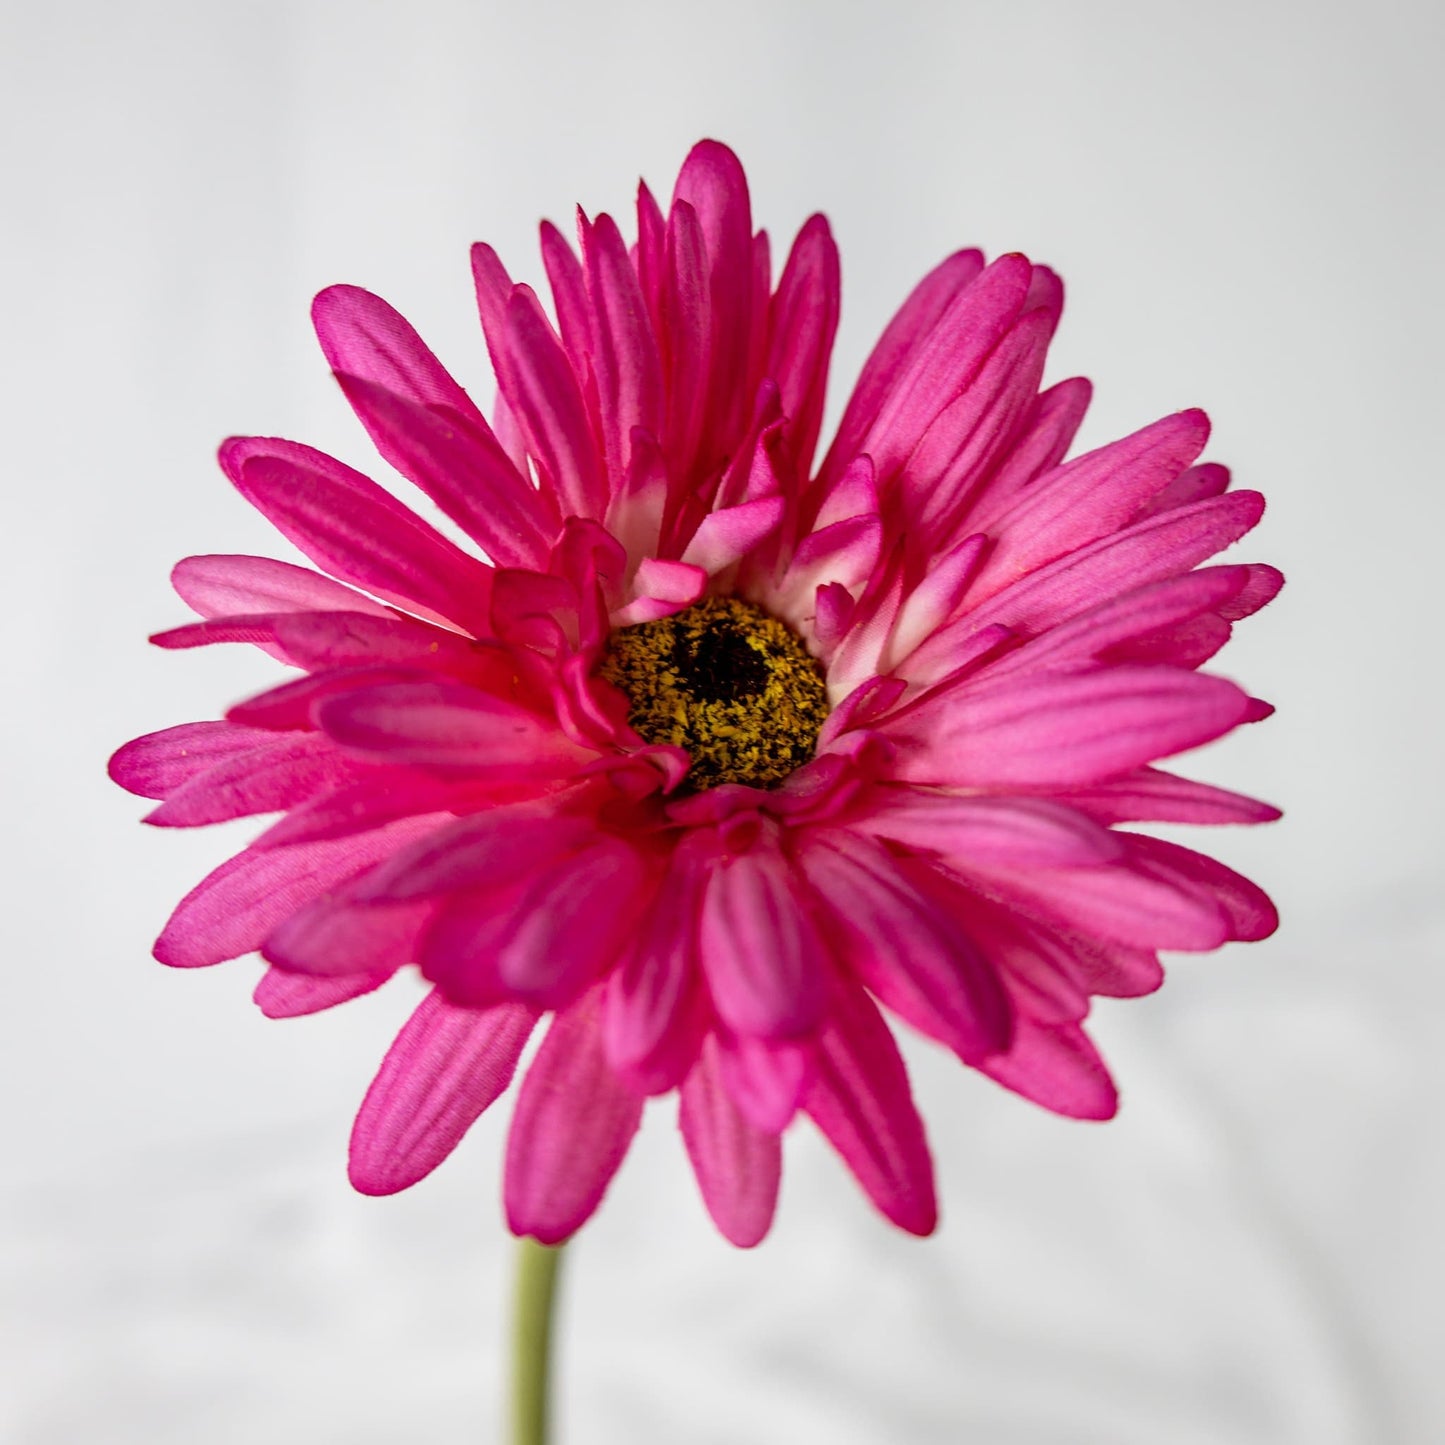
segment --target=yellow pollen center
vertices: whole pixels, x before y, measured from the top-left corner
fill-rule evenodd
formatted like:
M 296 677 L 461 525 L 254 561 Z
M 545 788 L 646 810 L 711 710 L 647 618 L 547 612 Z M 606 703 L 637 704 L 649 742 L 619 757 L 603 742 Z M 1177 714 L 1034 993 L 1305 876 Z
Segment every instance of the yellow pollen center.
M 822 671 L 795 632 L 757 606 L 733 597 L 711 597 L 674 615 L 613 631 L 600 670 L 632 703 L 627 721 L 646 742 L 684 747 L 692 758 L 684 789 L 698 792 L 729 782 L 771 789 L 812 757 L 820 728 L 829 711 Z

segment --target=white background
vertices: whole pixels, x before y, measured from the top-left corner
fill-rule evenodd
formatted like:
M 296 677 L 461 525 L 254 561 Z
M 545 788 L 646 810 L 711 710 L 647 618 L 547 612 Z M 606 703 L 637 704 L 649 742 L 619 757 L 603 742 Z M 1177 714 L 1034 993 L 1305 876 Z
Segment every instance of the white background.
M 173 901 L 249 829 L 165 836 L 137 826 L 138 804 L 104 781 L 105 754 L 132 734 L 216 712 L 275 673 L 238 649 L 159 655 L 143 636 L 187 616 L 165 584 L 169 564 L 189 551 L 287 552 L 214 469 L 213 447 L 229 431 L 291 435 L 371 463 L 307 329 L 308 298 L 334 280 L 364 284 L 393 300 L 482 398 L 491 391 L 471 303 L 465 246 L 482 237 L 534 279 L 536 219 L 568 221 L 572 202 L 625 216 L 639 172 L 663 195 L 693 139 L 725 138 L 750 168 L 756 214 L 782 245 L 812 209 L 830 214 L 844 255 L 844 307 L 832 411 L 889 311 L 925 269 L 958 244 L 1023 250 L 1061 270 L 1071 291 L 1052 376 L 1088 373 L 1099 389 L 1084 441 L 1093 445 L 1190 403 L 1215 418 L 1211 455 L 1269 494 L 1271 512 L 1238 555 L 1283 565 L 1290 587 L 1225 653 L 1223 669 L 1280 704 L 1279 717 L 1190 761 L 1194 770 L 1285 804 L 1283 825 L 1203 840 L 1272 889 L 1286 922 L 1270 943 L 1176 962 L 1161 996 L 1097 1010 L 1126 1105 L 1105 1128 L 1055 1121 L 921 1046 L 910 1055 L 939 1166 L 945 1222 L 925 1244 L 891 1233 L 805 1126 L 791 1135 L 779 1225 L 756 1254 L 733 1252 L 705 1224 L 664 1102 L 568 1265 L 561 1442 L 963 1442 L 978 1445 L 1425 1445 L 1445 1437 L 1440 1351 L 1442 864 L 1439 415 L 1441 26 L 1435 6 L 1373 3 L 673 3 L 10 3 L 0 53 L 6 146 L 2 248 L 5 910 L 0 1033 L 0 1438 L 12 1445 L 350 1445 L 495 1439 L 509 1248 L 497 1207 L 503 1106 L 434 1178 L 391 1202 L 355 1197 L 342 1172 L 350 1116 L 408 1002 L 402 985 L 318 1019 L 268 1024 L 248 1004 L 254 961 L 181 976 L 149 960 L 148 947 Z

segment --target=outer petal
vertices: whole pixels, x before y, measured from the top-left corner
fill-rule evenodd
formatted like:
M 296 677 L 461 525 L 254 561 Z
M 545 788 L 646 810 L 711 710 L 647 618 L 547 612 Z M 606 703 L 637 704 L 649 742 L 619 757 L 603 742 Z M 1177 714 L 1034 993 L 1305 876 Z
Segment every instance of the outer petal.
M 349 1171 L 353 1186 L 366 1195 L 387 1195 L 406 1188 L 424 1178 L 451 1153 L 473 1122 L 510 1084 L 523 1048 L 535 1024 L 536 1012 L 515 1002 L 480 1012 L 450 1006 L 434 991 L 422 1001 L 392 1045 L 360 1108 L 351 1136 Z
M 245 754 L 274 740 L 274 734 L 262 729 L 241 726 L 228 721 L 205 721 L 179 725 L 139 737 L 123 745 L 111 758 L 107 768 L 113 781 L 135 795 L 162 800 L 188 782 L 228 759 Z
M 158 960 L 173 967 L 197 967 L 216 963 L 257 950 L 272 931 L 304 905 L 369 868 L 384 857 L 437 825 L 436 817 L 407 820 L 365 835 L 277 849 L 243 851 L 213 871 L 180 902 L 153 949 Z
M 1070 786 L 1093 783 L 1217 738 L 1245 720 L 1249 697 L 1228 681 L 1173 668 L 1112 667 L 1079 674 L 1044 674 L 991 686 L 962 684 L 924 702 L 881 728 L 900 750 L 895 776 L 911 781 L 986 788 Z
M 186 557 L 171 571 L 172 584 L 179 596 L 203 618 L 274 613 L 285 611 L 366 612 L 381 618 L 395 617 L 392 610 L 359 592 L 302 567 L 273 559 L 240 555 L 214 554 Z
M 929 1235 L 937 1224 L 937 1210 L 931 1161 L 921 1119 L 914 1107 L 903 1061 L 884 1021 L 862 990 L 851 985 L 840 988 L 831 1002 L 828 1026 L 820 1033 L 816 1072 L 802 1105 L 836 1149 L 879 1210 L 893 1223 L 912 1234 Z
M 389 969 L 367 974 L 352 974 L 335 978 L 315 978 L 289 972 L 271 965 L 266 971 L 253 993 L 253 1000 L 267 1018 L 276 1019 L 307 1015 L 327 1009 L 373 991 L 389 980 L 393 973 Z
M 755 1247 L 767 1234 L 775 1211 L 781 1171 L 781 1143 L 778 1135 L 755 1128 L 734 1106 L 720 1079 L 715 1042 L 710 1039 L 681 1089 L 679 1121 L 683 1139 L 708 1212 L 724 1237 L 741 1248 Z
M 822 835 L 806 855 L 808 880 L 824 900 L 831 929 L 858 980 L 906 1022 L 944 1043 L 971 1064 L 1008 1045 L 1012 1023 L 1012 1009 L 992 966 L 958 922 L 910 883 L 893 858 L 875 843 L 841 834 Z
M 702 905 L 700 943 L 703 966 L 718 1013 L 735 1031 L 748 1036 L 781 1037 L 804 1035 L 816 1026 L 822 1015 L 824 998 L 824 950 L 821 938 L 807 912 L 800 887 L 781 851 L 760 840 L 756 847 L 738 856 L 722 857 L 711 872 Z
M 456 623 L 476 635 L 485 632 L 489 610 L 490 570 L 470 557 L 362 475 L 314 449 L 278 439 L 233 437 L 220 448 L 221 465 L 239 491 L 305 554 L 331 574 L 428 617 Z
M 1080 1119 L 1107 1120 L 1117 1112 L 1118 1094 L 1102 1058 L 1079 1026 L 1063 1024 L 1048 1027 L 1021 1018 L 1013 1044 L 1007 1054 L 995 1056 L 979 1066 L 983 1072 L 1008 1088 L 1058 1114 Z
M 516 1235 L 531 1235 L 545 1244 L 559 1244 L 583 1224 L 595 1210 L 622 1161 L 641 1120 L 643 1096 L 625 1086 L 605 1062 L 595 994 L 556 1017 L 524 1080 L 510 1129 L 506 1162 L 505 1197 L 509 1225 Z

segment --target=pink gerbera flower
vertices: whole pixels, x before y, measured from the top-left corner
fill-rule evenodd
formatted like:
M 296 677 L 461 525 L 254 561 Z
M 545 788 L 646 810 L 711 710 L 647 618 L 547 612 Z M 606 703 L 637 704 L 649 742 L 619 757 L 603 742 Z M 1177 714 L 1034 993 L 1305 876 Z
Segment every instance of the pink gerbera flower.
M 1056 275 L 1018 255 L 953 254 L 917 285 L 870 355 L 821 466 L 813 467 L 839 302 L 838 254 L 823 216 L 804 225 L 773 287 L 766 233 L 753 233 L 745 175 L 726 147 L 703 141 L 686 159 L 666 215 L 642 186 L 631 248 L 610 216 L 578 217 L 580 256 L 550 224 L 541 232 L 556 321 L 484 244 L 472 251 L 478 306 L 500 393 L 490 423 L 396 311 L 362 289 L 332 287 L 313 308 L 322 349 L 379 452 L 476 544 L 468 551 L 342 462 L 289 440 L 230 439 L 219 456 L 233 485 L 321 570 L 248 556 L 192 556 L 175 568 L 176 591 L 204 620 L 155 637 L 164 648 L 248 641 L 299 673 L 215 720 L 173 727 L 122 747 L 111 772 L 126 789 L 161 801 L 147 821 L 180 827 L 279 811 L 280 819 L 183 899 L 155 946 L 161 962 L 194 968 L 259 950 L 270 965 L 256 996 L 268 1016 L 304 1015 L 368 992 L 411 963 L 433 984 L 383 1062 L 351 1137 L 351 1179 L 365 1193 L 395 1192 L 431 1172 L 510 1082 L 530 1034 L 547 1023 L 516 1100 L 504 1188 L 511 1229 L 555 1243 L 589 1218 L 626 1153 L 649 1096 L 677 1090 L 683 1139 L 712 1219 L 730 1241 L 756 1244 L 775 1211 L 782 1134 L 800 1109 L 818 1125 L 887 1219 L 923 1235 L 937 1219 L 929 1151 L 885 1010 L 1010 1089 L 1061 1114 L 1102 1120 L 1115 1112 L 1116 1090 L 1083 1028 L 1091 995 L 1138 996 L 1160 985 L 1159 949 L 1201 950 L 1270 933 L 1276 914 L 1260 889 L 1208 857 L 1116 825 L 1137 821 L 1264 822 L 1276 809 L 1151 766 L 1269 712 L 1234 684 L 1198 670 L 1282 581 L 1267 565 L 1198 566 L 1249 531 L 1263 503 L 1199 457 L 1209 430 L 1201 411 L 1180 412 L 1071 462 L 1063 459 L 1090 397 L 1082 378 L 1038 389 L 1063 293 Z

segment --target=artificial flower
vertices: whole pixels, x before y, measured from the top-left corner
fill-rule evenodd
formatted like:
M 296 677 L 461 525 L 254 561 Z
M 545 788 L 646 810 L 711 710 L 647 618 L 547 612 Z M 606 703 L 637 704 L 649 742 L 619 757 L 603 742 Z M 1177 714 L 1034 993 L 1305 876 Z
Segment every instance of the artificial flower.
M 784 1131 L 801 1111 L 827 1136 L 882 1214 L 905 1231 L 928 1234 L 938 1214 L 929 1151 L 892 1029 L 901 1020 L 1004 1086 L 1059 1114 L 1102 1120 L 1116 1111 L 1116 1087 L 1083 1028 L 1092 996 L 1141 996 L 1161 983 L 1158 950 L 1204 950 L 1269 934 L 1276 914 L 1260 889 L 1212 859 L 1120 824 L 1264 822 L 1276 809 L 1153 766 L 1269 712 L 1235 683 L 1199 670 L 1282 580 L 1264 564 L 1200 565 L 1254 527 L 1263 502 L 1201 456 L 1209 423 L 1189 410 L 1065 461 L 1090 395 L 1082 378 L 1040 386 L 1063 295 L 1057 276 L 1020 255 L 952 254 L 914 288 L 868 358 L 824 457 L 814 465 L 839 304 L 839 254 L 822 215 L 804 224 L 776 279 L 735 155 L 704 141 L 685 160 L 666 213 L 641 186 L 633 245 L 610 216 L 579 217 L 576 249 L 550 224 L 541 230 L 552 312 L 482 244 L 472 254 L 477 304 L 499 392 L 489 420 L 395 310 L 367 291 L 339 285 L 317 297 L 313 319 L 328 362 L 380 455 L 454 523 L 463 546 L 343 462 L 290 440 L 233 438 L 220 449 L 225 475 L 317 569 L 244 555 L 191 556 L 174 570 L 176 592 L 203 619 L 152 639 L 166 649 L 245 641 L 296 673 L 224 715 L 138 738 L 112 759 L 115 780 L 158 803 L 148 822 L 183 827 L 272 812 L 281 817 L 183 899 L 155 946 L 162 963 L 195 968 L 259 951 L 269 965 L 256 999 L 271 1017 L 307 1014 L 372 991 L 412 964 L 432 986 L 383 1061 L 352 1133 L 350 1177 L 366 1193 L 399 1191 L 432 1171 L 511 1082 L 531 1034 L 545 1030 L 518 1092 L 507 1148 L 504 1196 L 512 1230 L 554 1244 L 593 1214 L 654 1095 L 677 1094 L 681 1134 L 710 1216 L 734 1244 L 759 1242 L 774 1216 Z

